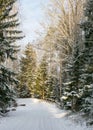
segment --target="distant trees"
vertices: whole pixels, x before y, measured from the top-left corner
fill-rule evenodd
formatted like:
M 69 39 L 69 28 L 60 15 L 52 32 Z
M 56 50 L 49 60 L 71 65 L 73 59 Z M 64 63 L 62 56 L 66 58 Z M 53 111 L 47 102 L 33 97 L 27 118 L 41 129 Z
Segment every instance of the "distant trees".
M 59 99 L 61 98 L 64 85 L 63 84 L 66 80 L 68 76 L 68 74 L 66 70 L 66 67 L 69 62 L 70 57 L 73 55 L 74 50 L 74 46 L 78 43 L 80 48 L 78 49 L 82 48 L 83 44 L 82 43 L 82 33 L 79 25 L 83 18 L 84 17 L 83 12 L 83 6 L 84 0 L 81 0 L 81 2 L 78 0 L 67 0 L 69 1 L 61 0 L 51 0 L 51 5 L 50 3 L 49 8 L 47 11 L 48 16 L 51 21 L 49 27 L 48 25 L 47 33 L 43 41 L 40 43 L 44 44 L 42 45 L 43 49 L 49 50 L 46 52 L 49 53 L 48 55 L 51 57 L 50 64 L 53 64 L 54 62 L 57 71 L 53 72 L 53 75 L 57 76 L 58 80 L 59 91 L 60 95 Z M 51 66 L 51 70 L 53 69 Z M 79 13 L 78 11 L 79 9 Z M 79 43 L 78 41 L 79 39 Z M 49 52 L 50 50 L 50 53 Z
M 68 0 L 67 2 L 64 0 L 60 0 L 54 1 L 52 0 L 52 2 L 51 6 L 49 6 L 48 14 L 49 15 L 51 20 L 57 19 L 55 21 L 51 21 L 55 24 L 54 25 L 50 24 L 48 28 L 47 33 L 45 37 L 42 41 L 42 47 L 50 58 L 50 68 L 48 65 L 48 69 L 51 73 L 52 79 L 54 75 L 56 78 L 57 76 L 57 86 L 59 95 L 57 99 L 61 99 L 64 107 L 67 108 L 71 109 L 74 111 L 83 111 L 91 115 L 91 109 L 93 104 L 92 100 L 93 96 L 92 89 L 93 91 L 92 80 L 93 82 L 92 73 L 92 61 L 93 56 L 92 54 L 93 50 L 92 46 L 93 38 L 92 31 L 93 33 L 92 24 L 93 20 L 92 16 L 92 12 L 93 8 L 92 9 L 93 4 L 92 0 L 87 0 L 89 1 L 82 0 L 81 2 L 78 0 Z M 52 71 L 52 70 L 55 65 L 55 67 L 57 71 Z M 53 62 L 54 66 L 53 66 Z
M 14 41 L 15 43 L 17 39 L 18 40 L 22 38 L 21 35 L 21 31 L 20 31 L 16 28 L 19 26 L 19 22 L 17 16 L 17 12 L 11 14 L 11 10 L 13 9 L 13 6 L 16 0 L 0 0 L 0 101 L 4 102 L 5 104 L 9 105 L 10 101 L 13 100 L 13 88 L 15 83 L 16 85 L 17 81 L 15 78 L 15 74 L 12 70 L 7 68 L 5 63 L 8 58 L 10 58 L 12 61 L 16 59 L 14 54 L 18 51 L 18 48 L 15 44 L 14 46 Z
M 42 99 L 45 99 L 47 94 L 47 84 L 48 72 L 47 63 L 46 56 L 43 56 L 43 57 L 40 64 L 37 69 L 36 83 L 35 88 L 35 95 L 38 95 L 36 96 Z
M 51 0 L 52 4 L 49 7 L 48 13 L 49 19 L 50 24 L 47 28 L 47 32 L 45 36 L 38 42 L 37 40 L 38 49 L 40 49 L 42 53 L 42 56 L 37 56 L 41 59 L 40 60 L 35 68 L 34 67 L 35 71 L 31 74 L 30 78 L 27 78 L 26 76 L 31 73 L 33 67 L 29 68 L 31 69 L 26 70 L 31 64 L 29 60 L 27 60 L 24 64 L 25 58 L 25 56 L 22 60 L 21 65 L 25 64 L 26 67 L 20 70 L 26 74 L 24 79 L 21 83 L 25 81 L 25 82 L 29 86 L 33 84 L 33 82 L 32 78 L 33 76 L 34 78 L 34 83 L 33 87 L 30 87 L 33 92 L 33 95 L 40 98 L 45 99 L 53 99 L 59 101 L 63 108 L 70 109 L 73 111 L 82 111 L 88 114 L 89 116 L 93 114 L 92 110 L 93 104 L 93 84 L 92 86 L 93 78 L 93 49 L 92 45 L 93 39 L 93 24 L 92 26 L 93 18 L 93 4 L 92 0 L 86 0 L 88 1 L 82 0 L 67 0 L 69 1 L 61 0 Z M 32 49 L 29 46 L 30 50 Z M 24 76 L 23 73 L 22 76 Z
M 26 47 L 26 48 L 22 57 L 21 56 L 20 66 L 19 81 L 20 79 L 19 92 L 20 92 L 19 95 L 21 97 L 26 97 L 30 96 L 34 94 L 35 77 L 36 69 L 36 54 L 31 44 L 28 44 Z M 27 89 L 22 89 L 22 88 L 26 88 Z M 29 94 L 28 92 L 29 89 Z
M 35 86 L 35 90 L 34 92 L 35 96 L 37 96 L 39 98 L 47 100 L 53 99 L 53 100 L 57 98 L 57 91 L 55 89 L 57 84 L 57 80 L 56 78 L 52 76 L 51 72 L 49 71 L 49 67 L 48 58 L 50 57 L 47 57 L 46 53 L 45 53 L 42 58 L 40 63 L 38 65 L 36 75 L 36 79 L 35 83 L 36 82 Z
M 19 97 L 35 97 L 47 100 L 51 99 L 55 99 L 58 98 L 57 92 L 56 88 L 57 84 L 57 79 L 50 74 L 49 67 L 48 58 L 50 57 L 47 57 L 46 53 L 44 54 L 39 63 L 37 63 L 37 59 L 35 58 L 37 58 L 35 50 L 34 50 L 32 45 L 30 44 L 29 43 L 26 47 L 25 51 L 24 52 L 24 57 L 23 55 L 20 61 L 20 70 L 18 80 L 19 78 L 20 84 L 18 89 L 19 91 Z

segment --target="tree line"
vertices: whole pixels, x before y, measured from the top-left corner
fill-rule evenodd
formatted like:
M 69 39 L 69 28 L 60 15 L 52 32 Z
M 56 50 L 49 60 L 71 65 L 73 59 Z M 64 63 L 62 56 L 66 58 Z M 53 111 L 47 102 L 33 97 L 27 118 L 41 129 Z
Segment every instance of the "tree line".
M 40 98 L 48 100 L 51 100 L 59 102 L 62 108 L 69 109 L 75 112 L 83 112 L 90 118 L 92 118 L 93 112 L 92 110 L 93 106 L 93 44 L 92 46 L 93 40 L 93 0 L 68 0 L 67 2 L 64 0 L 51 0 L 51 3 L 46 11 L 46 13 L 49 19 L 49 25 L 42 24 L 42 25 L 47 32 L 45 36 L 40 40 L 36 42 L 36 45 L 38 49 L 42 49 L 38 53 L 37 49 L 34 49 L 33 44 L 28 44 L 24 52 L 25 52 L 24 56 L 22 58 L 21 57 L 19 78 L 21 82 L 20 83 L 19 91 L 21 92 L 21 97 L 27 96 L 31 96 Z M 27 89 L 27 95 L 23 94 L 25 89 Z M 37 62 L 37 58 L 40 58 L 39 62 Z
M 19 48 L 16 44 L 17 40 L 19 40 L 23 37 L 20 30 L 18 30 L 19 22 L 17 15 L 18 13 L 13 11 L 14 3 L 15 5 L 16 0 L 0 0 L 0 103 L 4 103 L 8 107 L 14 99 L 15 93 L 15 88 L 17 92 L 16 92 L 19 97 L 36 97 L 42 99 L 54 101 L 59 102 L 62 108 L 71 110 L 74 112 L 81 112 L 85 113 L 88 117 L 92 119 L 93 113 L 92 109 L 93 107 L 93 82 L 92 84 L 93 78 L 93 48 L 92 44 L 93 40 L 93 0 L 67 0 L 69 1 L 61 0 L 51 0 L 51 3 L 46 10 L 47 20 L 47 24 L 43 23 L 41 24 L 43 28 L 46 32 L 46 35 L 35 43 L 35 45 L 29 43 L 25 48 L 23 56 L 21 57 L 19 71 L 17 76 L 11 67 L 7 67 L 7 62 L 8 58 L 13 63 L 16 59 L 16 55 L 19 49 Z

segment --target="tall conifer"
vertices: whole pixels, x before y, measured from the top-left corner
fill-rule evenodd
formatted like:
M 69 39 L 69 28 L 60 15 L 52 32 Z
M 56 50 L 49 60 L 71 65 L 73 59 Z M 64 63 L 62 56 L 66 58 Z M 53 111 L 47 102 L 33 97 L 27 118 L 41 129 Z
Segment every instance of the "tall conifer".
M 15 73 L 6 67 L 5 63 L 8 58 L 12 59 L 10 60 L 15 60 L 16 58 L 15 59 L 15 54 L 18 50 L 18 47 L 15 45 L 14 44 L 16 41 L 17 40 L 22 38 L 21 33 L 22 32 L 17 29 L 18 25 L 19 27 L 19 22 L 17 16 L 17 12 L 12 13 L 11 14 L 11 10 L 13 12 L 13 8 L 14 4 L 16 1 L 17 0 L 0 0 L 0 101 L 6 103 L 4 104 L 9 104 L 10 100 L 14 99 L 13 98 L 13 96 L 12 89 L 15 83 L 17 83 L 17 80 L 15 78 Z

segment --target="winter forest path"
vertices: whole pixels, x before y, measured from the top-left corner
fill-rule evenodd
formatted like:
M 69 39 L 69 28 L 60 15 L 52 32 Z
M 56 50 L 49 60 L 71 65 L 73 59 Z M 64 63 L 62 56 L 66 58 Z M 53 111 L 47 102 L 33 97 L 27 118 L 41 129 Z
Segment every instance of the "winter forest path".
M 17 111 L 11 111 L 7 117 L 0 118 L 0 130 L 85 130 L 85 129 L 87 130 L 85 126 L 83 126 L 83 127 L 76 123 L 74 123 L 71 119 L 71 121 L 65 117 L 66 113 L 66 112 L 63 111 L 58 109 L 55 105 L 56 104 L 52 104 L 36 99 L 18 99 L 18 104 L 22 104 L 24 103 L 27 105 L 25 106 L 18 106 L 16 110 Z

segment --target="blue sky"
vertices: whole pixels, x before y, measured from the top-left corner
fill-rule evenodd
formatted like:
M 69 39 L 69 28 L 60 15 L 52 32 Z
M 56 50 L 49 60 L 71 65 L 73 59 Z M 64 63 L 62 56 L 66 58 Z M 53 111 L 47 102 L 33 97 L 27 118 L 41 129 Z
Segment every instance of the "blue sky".
M 28 42 L 32 42 L 32 41 L 37 39 L 38 38 L 38 34 L 34 32 L 42 32 L 42 29 L 40 23 L 47 21 L 45 19 L 45 13 L 44 6 L 48 7 L 47 6 L 47 5 L 49 1 L 50 0 L 19 0 L 19 11 L 21 23 L 21 29 L 26 37 L 21 41 L 23 44 L 27 44 Z

